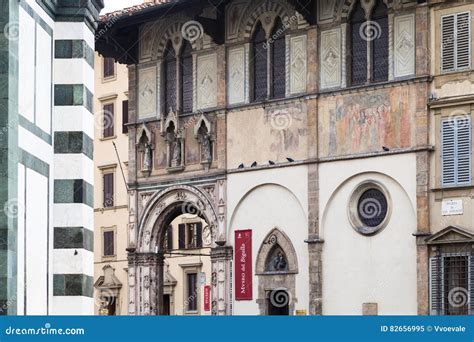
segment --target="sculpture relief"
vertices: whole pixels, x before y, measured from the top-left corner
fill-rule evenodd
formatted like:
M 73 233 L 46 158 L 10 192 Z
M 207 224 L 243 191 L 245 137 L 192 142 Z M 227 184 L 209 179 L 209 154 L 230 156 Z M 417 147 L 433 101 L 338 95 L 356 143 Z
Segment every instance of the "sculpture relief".
M 137 138 L 138 139 L 137 144 L 137 149 L 141 162 L 141 171 L 146 178 L 151 174 L 153 167 L 153 153 L 154 147 L 152 134 L 148 128 L 144 123 L 138 131 Z

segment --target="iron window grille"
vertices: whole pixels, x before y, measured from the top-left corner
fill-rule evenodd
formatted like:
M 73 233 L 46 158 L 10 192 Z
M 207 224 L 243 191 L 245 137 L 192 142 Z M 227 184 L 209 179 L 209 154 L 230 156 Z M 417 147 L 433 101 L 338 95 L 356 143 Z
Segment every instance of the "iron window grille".
M 471 253 L 444 253 L 430 259 L 430 315 L 474 315 L 474 255 Z

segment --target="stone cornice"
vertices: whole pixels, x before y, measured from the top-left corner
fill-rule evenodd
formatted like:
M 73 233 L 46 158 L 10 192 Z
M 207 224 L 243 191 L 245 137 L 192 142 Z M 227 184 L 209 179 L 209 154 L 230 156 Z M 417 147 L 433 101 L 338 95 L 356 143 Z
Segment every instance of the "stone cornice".
M 59 22 L 83 22 L 94 32 L 97 27 L 100 12 L 104 6 L 103 0 L 36 0 L 39 6 L 43 8 L 47 12 L 50 17 Z

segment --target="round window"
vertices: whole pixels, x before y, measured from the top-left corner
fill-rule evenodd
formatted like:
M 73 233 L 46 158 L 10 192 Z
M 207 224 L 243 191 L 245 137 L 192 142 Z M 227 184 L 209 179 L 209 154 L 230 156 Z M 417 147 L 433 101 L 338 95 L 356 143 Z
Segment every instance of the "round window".
M 376 227 L 382 224 L 384 220 L 387 215 L 387 200 L 384 194 L 380 190 L 376 189 L 368 189 L 360 196 L 357 209 L 359 218 L 363 224 L 369 227 Z
M 390 199 L 387 191 L 383 186 L 376 182 L 366 182 L 359 185 L 352 194 L 349 204 L 349 218 L 351 223 L 355 230 L 364 235 L 372 235 L 378 232 L 387 225 L 390 214 Z

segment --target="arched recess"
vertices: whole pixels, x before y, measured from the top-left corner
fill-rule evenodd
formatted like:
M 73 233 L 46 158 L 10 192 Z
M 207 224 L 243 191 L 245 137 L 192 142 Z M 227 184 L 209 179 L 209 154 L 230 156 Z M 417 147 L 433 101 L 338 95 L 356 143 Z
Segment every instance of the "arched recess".
M 370 172 L 362 172 L 351 176 L 347 178 L 338 185 L 332 192 L 332 193 L 321 212 L 322 212 L 320 223 L 321 221 L 320 230 L 320 238 L 324 239 L 324 232 L 326 217 L 328 213 L 330 206 L 334 199 L 340 192 L 340 190 L 353 180 L 357 178 L 365 178 L 365 181 L 370 181 L 374 180 L 382 183 L 386 183 L 388 181 L 393 182 L 396 186 L 403 194 L 406 200 L 410 203 L 410 207 L 412 210 L 410 214 L 414 215 L 416 218 L 415 203 L 411 199 L 409 195 L 403 185 L 398 181 L 392 177 L 384 173 L 372 171 Z
M 291 241 L 283 231 L 276 227 L 269 232 L 261 244 L 256 261 L 256 274 L 258 279 L 257 302 L 261 316 L 271 314 L 271 308 L 275 308 L 279 309 L 286 307 L 289 315 L 293 314 L 296 301 L 296 275 L 298 272 L 298 264 L 296 252 Z
M 341 17 L 343 20 L 347 20 L 350 16 L 350 14 L 352 11 L 357 1 L 360 1 L 361 6 L 363 7 L 366 13 L 366 17 L 369 17 L 377 1 L 378 0 L 345 0 L 341 11 Z M 391 9 L 393 4 L 393 0 L 383 0 L 383 1 L 387 6 L 390 10 Z
M 206 221 L 211 233 L 213 244 L 216 236 L 217 218 L 216 211 L 212 202 L 200 189 L 192 186 L 182 185 L 171 187 L 154 195 L 149 201 L 143 215 L 139 226 L 137 252 L 144 253 L 152 253 L 161 250 L 160 242 L 162 241 L 165 231 L 162 227 L 167 227 L 176 214 L 189 213 L 198 215 Z
M 239 32 L 239 37 L 246 40 L 249 40 L 253 33 L 258 21 L 260 21 L 268 37 L 271 33 L 276 18 L 280 17 L 283 22 L 288 22 L 290 26 L 290 30 L 296 29 L 298 25 L 298 20 L 292 20 L 290 19 L 296 16 L 296 11 L 287 3 L 266 0 L 264 1 L 257 1 L 253 3 L 247 8 L 242 16 Z
M 162 57 L 166 47 L 169 41 L 171 41 L 176 52 L 176 55 L 180 53 L 183 42 L 183 36 L 181 30 L 183 26 L 186 22 L 192 20 L 183 16 L 180 16 L 169 20 L 169 25 L 164 28 L 159 27 L 159 31 L 155 31 L 155 35 L 152 44 L 152 59 L 156 60 Z M 192 44 L 193 50 L 196 49 L 197 40 L 190 43 Z
M 265 238 L 259 249 L 256 261 L 256 274 L 259 275 L 270 274 L 275 272 L 279 274 L 284 273 L 298 273 L 298 265 L 296 252 L 290 239 L 283 231 L 276 227 L 270 231 Z M 269 271 L 267 267 L 268 259 L 271 255 L 274 249 L 279 247 L 284 252 L 287 265 L 287 269 L 283 271 Z

